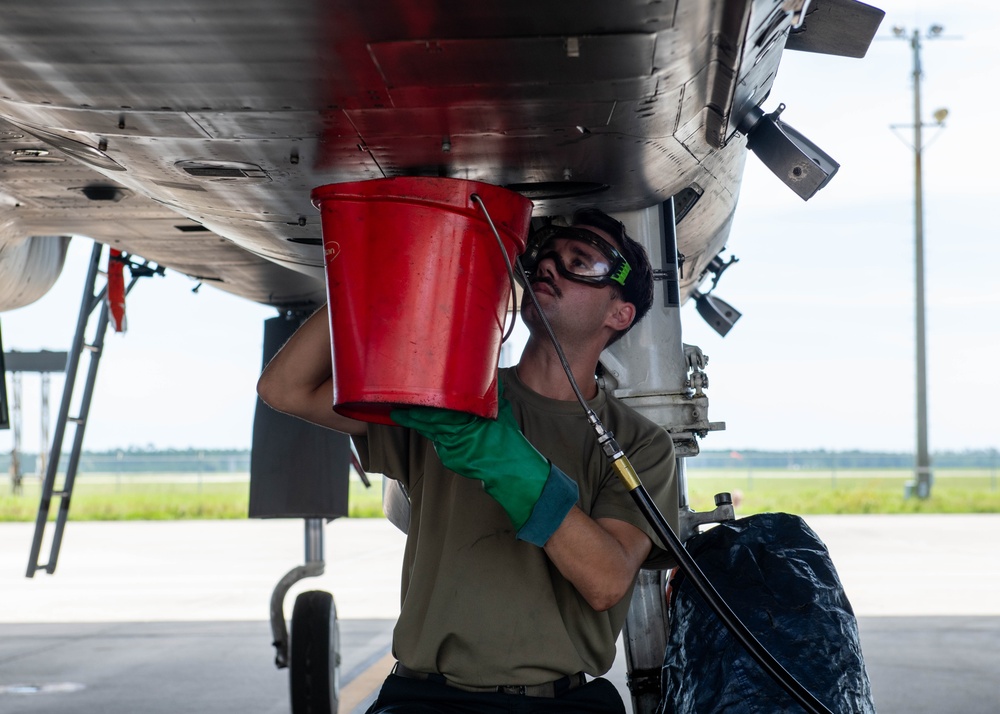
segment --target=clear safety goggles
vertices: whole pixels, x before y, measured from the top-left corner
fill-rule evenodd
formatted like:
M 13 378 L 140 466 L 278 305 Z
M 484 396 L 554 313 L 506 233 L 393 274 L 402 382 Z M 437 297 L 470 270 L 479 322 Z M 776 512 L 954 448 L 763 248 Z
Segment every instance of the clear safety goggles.
M 560 275 L 567 279 L 591 285 L 624 285 L 631 269 L 625 258 L 611 244 L 595 233 L 581 228 L 549 225 L 535 232 L 521 261 L 526 273 L 533 275 L 543 259 L 552 259 Z

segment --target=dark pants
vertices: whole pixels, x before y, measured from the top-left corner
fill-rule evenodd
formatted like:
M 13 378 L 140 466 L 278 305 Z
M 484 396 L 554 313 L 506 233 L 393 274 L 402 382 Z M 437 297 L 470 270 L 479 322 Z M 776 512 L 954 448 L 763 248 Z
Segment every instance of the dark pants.
M 440 683 L 428 680 L 418 680 L 389 675 L 382 687 L 377 699 L 368 710 L 367 714 L 604 714 L 625 714 L 625 707 L 615 687 L 607 680 L 599 678 L 552 698 L 488 692 L 468 692 Z

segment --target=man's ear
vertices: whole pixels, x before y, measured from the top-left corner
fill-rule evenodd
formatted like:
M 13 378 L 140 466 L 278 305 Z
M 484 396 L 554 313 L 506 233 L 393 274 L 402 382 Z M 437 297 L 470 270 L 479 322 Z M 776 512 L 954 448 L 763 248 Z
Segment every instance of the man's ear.
M 636 309 L 632 303 L 620 299 L 613 300 L 609 308 L 608 316 L 605 324 L 617 332 L 628 328 L 631 324 L 635 317 Z

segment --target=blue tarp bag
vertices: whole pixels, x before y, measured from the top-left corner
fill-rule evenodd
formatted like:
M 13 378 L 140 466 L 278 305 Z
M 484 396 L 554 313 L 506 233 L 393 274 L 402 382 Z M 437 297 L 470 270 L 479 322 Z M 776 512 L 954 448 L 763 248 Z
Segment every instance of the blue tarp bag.
M 876 714 L 861 649 L 857 621 L 825 545 L 800 517 L 781 513 L 766 513 L 724 523 L 688 540 L 687 548 L 714 587 L 754 635 L 794 677 L 835 714 Z M 803 710 L 744 650 L 682 573 L 671 582 L 670 631 L 662 673 L 663 699 L 657 714 L 800 714 Z

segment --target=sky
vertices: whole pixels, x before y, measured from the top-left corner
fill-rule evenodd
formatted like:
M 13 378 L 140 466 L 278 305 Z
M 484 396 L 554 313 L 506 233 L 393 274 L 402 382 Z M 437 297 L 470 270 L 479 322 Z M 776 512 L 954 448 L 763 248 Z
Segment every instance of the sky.
M 923 42 L 923 121 L 941 106 L 950 110 L 943 130 L 925 128 L 923 157 L 929 437 L 931 451 L 999 448 L 1000 422 L 993 411 L 1000 400 L 1000 293 L 994 276 L 1000 263 L 1000 229 L 992 213 L 1000 197 L 992 172 L 1000 170 L 1000 148 L 989 127 L 998 113 L 996 36 L 1000 36 L 1000 7 L 986 1 L 920 2 L 894 0 L 873 3 L 887 12 L 878 36 L 864 60 L 786 52 L 764 111 L 787 104 L 781 119 L 809 137 L 842 165 L 831 183 L 807 203 L 798 198 L 752 156 L 748 158 L 737 215 L 726 254 L 741 259 L 723 277 L 716 292 L 744 315 L 724 340 L 707 327 L 690 303 L 683 308 L 684 342 L 699 345 L 708 356 L 710 418 L 728 425 L 701 442 L 704 449 L 847 449 L 913 451 L 915 442 L 914 225 L 912 53 L 909 42 L 894 38 L 890 28 L 901 25 L 907 34 L 939 24 L 946 28 L 941 38 Z M 249 448 L 264 320 L 277 312 L 206 287 L 193 294 L 194 280 L 168 271 L 168 276 L 142 279 L 128 298 L 129 332 L 107 336 L 84 448 Z M 5 350 L 67 349 L 73 334 L 91 242 L 75 238 L 62 277 L 51 292 L 35 304 L 0 315 Z M 23 375 L 24 450 L 38 449 L 40 389 L 37 376 Z M 63 381 L 53 376 L 50 400 L 53 421 L 58 410 Z M 12 435 L 0 431 L 0 451 L 10 450 Z

